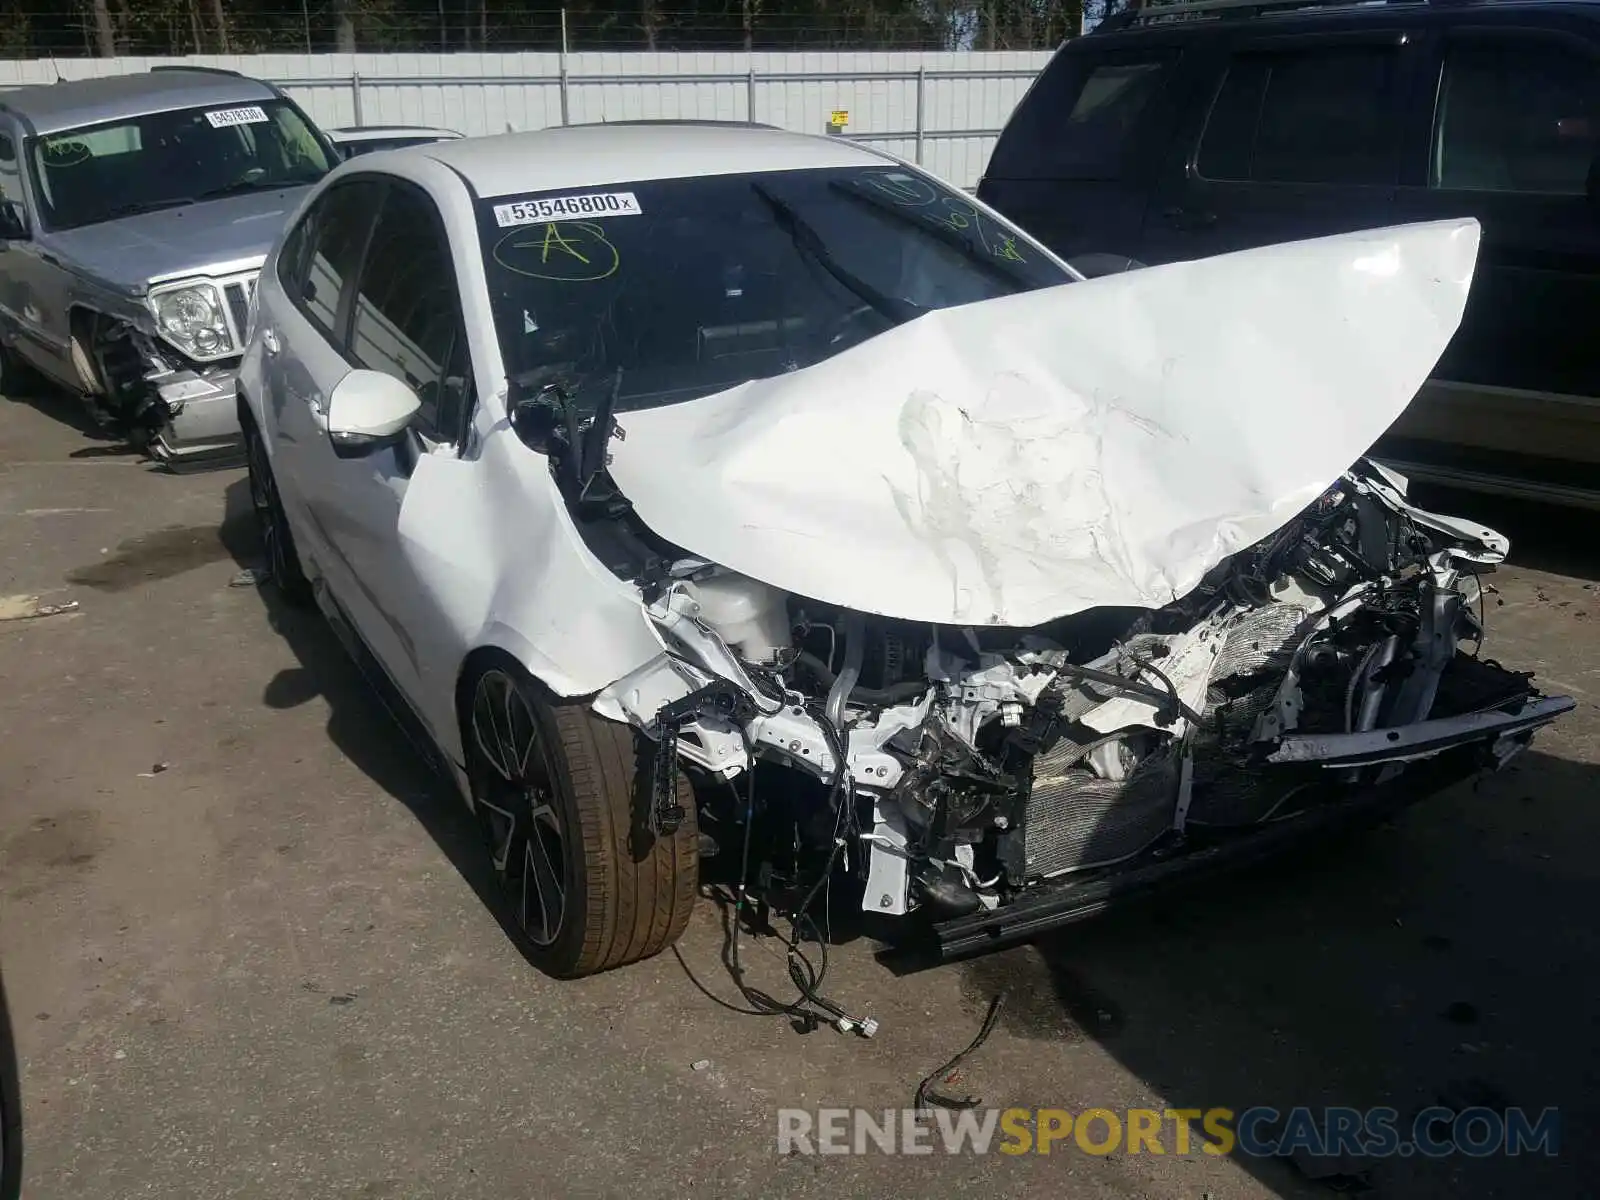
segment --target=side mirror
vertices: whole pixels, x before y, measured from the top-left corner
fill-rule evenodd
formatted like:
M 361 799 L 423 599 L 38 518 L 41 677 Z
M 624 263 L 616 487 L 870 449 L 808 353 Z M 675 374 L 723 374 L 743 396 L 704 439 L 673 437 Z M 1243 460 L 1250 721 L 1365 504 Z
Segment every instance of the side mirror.
M 386 373 L 362 369 L 349 371 L 333 389 L 329 403 L 327 429 L 335 455 L 347 459 L 360 458 L 401 443 L 421 407 L 419 397 L 408 385 Z
M 20 203 L 15 201 L 2 201 L 0 205 L 0 239 L 9 240 L 28 240 L 30 235 L 25 214 Z

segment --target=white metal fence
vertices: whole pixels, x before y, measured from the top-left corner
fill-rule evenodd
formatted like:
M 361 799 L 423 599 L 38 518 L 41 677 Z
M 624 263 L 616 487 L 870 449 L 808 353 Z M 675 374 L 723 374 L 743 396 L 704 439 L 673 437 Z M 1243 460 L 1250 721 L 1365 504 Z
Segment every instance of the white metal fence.
M 976 185 L 1000 129 L 1034 76 L 1048 60 L 1049 52 L 580 53 L 206 56 L 183 59 L 148 58 L 0 61 L 0 88 L 94 75 L 139 72 L 159 63 L 178 62 L 225 67 L 277 82 L 325 126 L 416 124 L 441 126 L 474 135 L 579 123 L 650 118 L 752 120 L 798 131 L 825 133 L 834 113 L 848 114 L 841 136 L 880 145 L 965 188 Z

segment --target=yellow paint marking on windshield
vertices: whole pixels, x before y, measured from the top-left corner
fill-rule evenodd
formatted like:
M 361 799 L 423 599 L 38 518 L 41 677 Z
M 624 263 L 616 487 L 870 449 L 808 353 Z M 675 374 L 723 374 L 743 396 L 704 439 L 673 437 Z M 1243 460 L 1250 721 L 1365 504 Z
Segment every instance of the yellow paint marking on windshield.
M 998 257 L 1017 262 L 1026 262 L 1025 258 L 1016 250 L 1015 237 L 1010 235 L 1004 235 L 1000 248 L 995 252 Z
M 557 282 L 595 282 L 611 277 L 620 267 L 620 253 L 597 223 L 583 222 L 547 222 L 542 234 L 525 227 L 512 228 L 495 244 L 493 259 L 507 270 L 526 277 Z
M 590 265 L 590 260 L 566 238 L 560 233 L 557 223 L 552 222 L 547 224 L 542 244 L 541 261 L 548 264 L 552 244 L 586 265 Z
M 869 180 L 872 186 L 898 204 L 904 206 L 923 206 L 933 203 L 938 196 L 933 188 L 908 176 L 898 176 L 876 175 Z
M 46 166 L 53 168 L 62 168 L 88 161 L 92 157 L 88 145 L 81 141 L 66 141 L 46 144 L 43 148 L 42 155 Z
M 957 200 L 947 197 L 944 203 L 949 212 L 944 219 L 946 224 L 951 228 L 960 231 L 971 227 L 986 252 L 995 253 L 985 235 L 983 221 L 975 207 L 962 208 Z

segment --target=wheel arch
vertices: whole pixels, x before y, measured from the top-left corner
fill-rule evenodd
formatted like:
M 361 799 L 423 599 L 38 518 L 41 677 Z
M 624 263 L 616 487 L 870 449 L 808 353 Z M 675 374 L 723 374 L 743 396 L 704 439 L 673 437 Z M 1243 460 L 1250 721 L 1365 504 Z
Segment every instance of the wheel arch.
M 527 671 L 526 666 L 514 655 L 502 647 L 494 644 L 484 644 L 475 647 L 465 656 L 458 671 L 455 683 L 453 703 L 459 752 L 458 761 L 465 767 L 467 760 L 467 748 L 470 738 L 470 720 L 474 686 L 479 676 L 494 667 L 509 667 Z
M 95 322 L 119 320 L 82 301 L 68 304 L 69 361 L 86 395 L 107 396 L 107 390 L 94 354 L 92 345 Z
M 465 765 L 473 684 L 484 671 L 494 666 L 510 667 L 528 676 L 553 699 L 570 701 L 591 700 L 597 693 L 579 690 L 523 637 L 508 626 L 496 624 L 485 630 L 481 639 L 464 657 L 457 672 L 453 691 L 454 729 L 458 738 L 458 761 Z

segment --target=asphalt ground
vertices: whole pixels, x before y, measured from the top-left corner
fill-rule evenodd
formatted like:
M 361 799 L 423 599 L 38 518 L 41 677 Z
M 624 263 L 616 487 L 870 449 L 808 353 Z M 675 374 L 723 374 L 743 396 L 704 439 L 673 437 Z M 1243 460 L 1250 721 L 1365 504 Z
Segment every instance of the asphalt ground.
M 0 624 L 0 954 L 23 1063 L 27 1197 L 484 1197 L 594 1195 L 1301 1197 L 1367 1182 L 1378 1196 L 1589 1196 L 1600 1158 L 1587 1134 L 1600 1116 L 1599 895 L 1600 571 L 1592 519 L 1457 499 L 1518 539 L 1488 601 L 1489 653 L 1581 703 L 1504 773 L 1442 794 L 1371 831 L 976 961 L 912 970 L 883 958 L 871 937 L 845 935 L 833 950 L 827 991 L 882 1027 L 871 1041 L 736 1012 L 717 908 L 703 902 L 677 953 L 583 982 L 556 983 L 533 970 L 506 936 L 467 814 L 434 782 L 316 617 L 278 612 L 268 590 L 233 584 L 257 553 L 240 470 L 169 476 L 99 440 L 63 400 L 0 401 L 0 595 L 77 608 Z M 1169 1124 L 1161 1153 L 1088 1154 L 1067 1138 L 1046 1155 L 778 1154 L 779 1108 L 908 1107 L 919 1080 L 968 1043 L 999 990 L 1008 994 L 998 1029 L 944 1088 L 994 1105 L 1067 1110 L 1389 1105 L 1404 1116 L 1436 1103 L 1561 1109 L 1559 1155 L 1396 1157 L 1353 1164 L 1359 1177 L 1314 1180 L 1289 1161 L 1178 1150 Z M 778 993 L 786 980 L 771 943 L 745 943 L 753 980 Z

